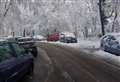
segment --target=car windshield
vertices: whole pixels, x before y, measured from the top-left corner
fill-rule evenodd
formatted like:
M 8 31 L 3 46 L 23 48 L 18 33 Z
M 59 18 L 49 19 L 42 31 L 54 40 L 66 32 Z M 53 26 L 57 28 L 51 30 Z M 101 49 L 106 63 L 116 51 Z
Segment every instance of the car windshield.
M 0 62 L 10 58 L 11 56 L 12 58 L 11 51 L 11 50 L 8 44 L 4 43 L 6 44 L 2 43 L 4 44 L 0 44 Z

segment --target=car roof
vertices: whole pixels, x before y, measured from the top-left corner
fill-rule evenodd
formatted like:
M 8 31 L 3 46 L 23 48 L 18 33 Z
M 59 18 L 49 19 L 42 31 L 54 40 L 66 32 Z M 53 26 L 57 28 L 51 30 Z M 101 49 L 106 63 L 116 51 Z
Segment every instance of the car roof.
M 32 39 L 32 37 L 21 37 L 18 39 Z
M 17 43 L 15 40 L 11 39 L 0 39 L 0 43 Z

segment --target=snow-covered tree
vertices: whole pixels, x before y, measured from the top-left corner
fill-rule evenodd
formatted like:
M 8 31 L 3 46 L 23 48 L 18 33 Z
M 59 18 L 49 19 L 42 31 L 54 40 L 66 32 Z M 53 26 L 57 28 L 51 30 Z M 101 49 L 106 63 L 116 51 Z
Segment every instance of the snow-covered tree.
M 96 36 L 100 34 L 101 34 L 101 25 L 100 21 L 99 4 L 99 0 L 9 0 L 6 2 L 1 2 L 0 5 L 0 35 L 9 35 L 12 33 L 14 33 L 16 35 L 24 35 L 24 33 L 31 36 L 33 33 L 34 31 L 34 34 L 41 34 L 45 36 L 52 33 L 56 31 L 58 32 L 67 31 L 73 32 L 78 37 Z M 119 25 L 120 20 L 120 16 L 119 10 L 120 12 L 119 0 L 104 0 L 104 3 L 102 3 L 102 7 L 104 14 L 107 18 L 106 19 L 107 22 L 104 22 L 105 26 L 105 31 L 108 32 L 119 32 L 120 30 L 120 23 Z

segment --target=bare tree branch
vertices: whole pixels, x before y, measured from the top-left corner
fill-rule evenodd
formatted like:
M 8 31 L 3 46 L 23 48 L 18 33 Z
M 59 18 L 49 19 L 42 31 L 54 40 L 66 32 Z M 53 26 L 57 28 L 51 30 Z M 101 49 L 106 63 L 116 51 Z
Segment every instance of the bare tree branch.
M 112 11 L 110 15 L 108 16 L 103 17 L 106 19 L 112 17 L 114 12 L 114 9 L 112 9 Z
M 114 19 L 112 26 L 112 33 L 114 31 L 115 25 L 116 20 L 118 16 L 117 5 L 118 5 L 118 1 L 116 0 L 115 9 L 114 10 L 115 14 Z
M 5 9 L 6 7 L 4 14 L 3 15 L 5 18 L 12 4 L 12 0 L 10 0 L 10 2 L 7 8 L 7 2 L 5 5 Z

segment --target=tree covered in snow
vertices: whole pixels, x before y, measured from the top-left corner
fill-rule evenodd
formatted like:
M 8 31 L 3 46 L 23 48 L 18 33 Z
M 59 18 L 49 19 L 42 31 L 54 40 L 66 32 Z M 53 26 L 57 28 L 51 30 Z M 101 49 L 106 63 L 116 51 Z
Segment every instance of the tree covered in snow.
M 119 6 L 120 1 L 118 0 L 100 0 L 101 7 L 102 13 L 101 11 L 102 17 L 104 19 L 100 20 L 103 21 L 103 25 L 106 33 L 109 32 L 119 32 L 120 30 L 119 19 L 120 19 L 119 15 L 120 15 L 119 13 L 120 9 L 120 4 Z
M 23 36 L 25 32 L 26 35 L 40 34 L 46 36 L 49 34 L 56 32 L 60 32 L 67 31 L 73 32 L 78 37 L 85 37 L 96 36 L 100 34 L 101 34 L 101 26 L 99 8 L 99 0 L 7 0 L 9 1 L 6 0 L 6 2 L 0 2 L 0 35 L 9 35 L 13 33 L 16 35 L 20 35 Z M 119 14 L 120 9 L 119 6 L 119 0 L 104 0 L 104 3 L 103 1 L 102 6 L 104 14 L 107 18 L 106 17 L 107 22 L 104 23 L 106 32 L 115 32 L 120 30 L 120 26 L 119 21 L 120 21 Z

